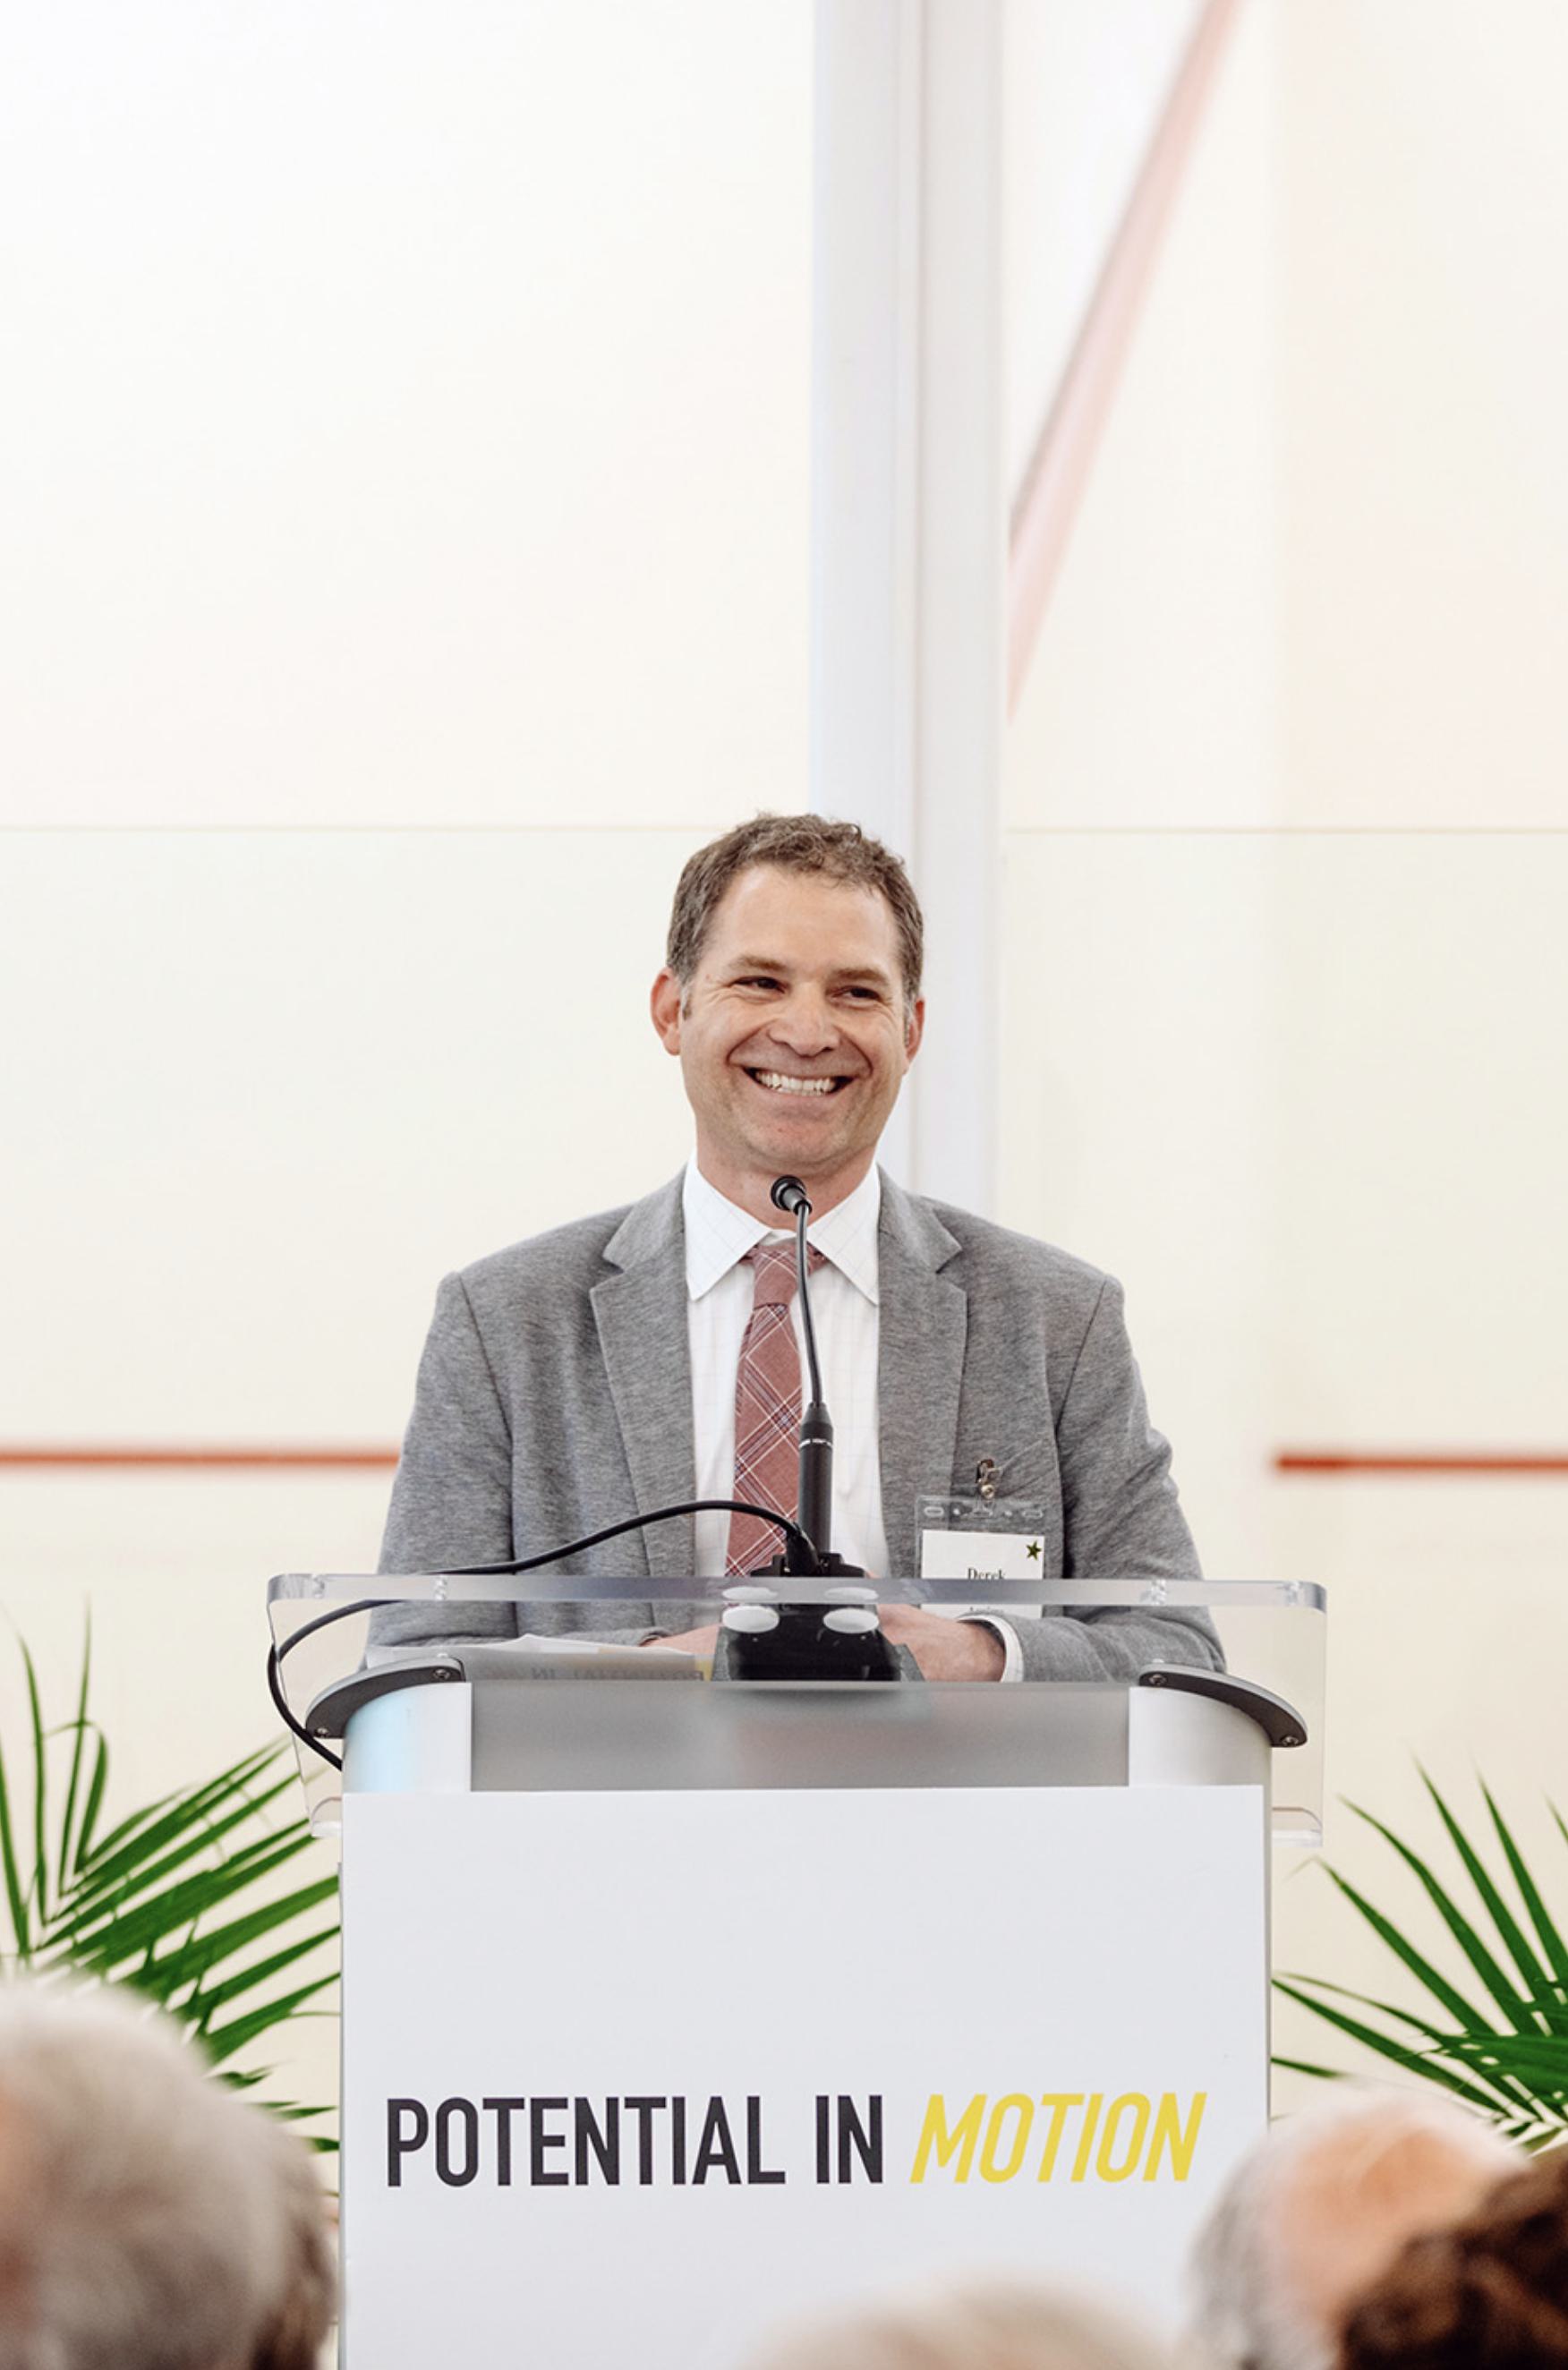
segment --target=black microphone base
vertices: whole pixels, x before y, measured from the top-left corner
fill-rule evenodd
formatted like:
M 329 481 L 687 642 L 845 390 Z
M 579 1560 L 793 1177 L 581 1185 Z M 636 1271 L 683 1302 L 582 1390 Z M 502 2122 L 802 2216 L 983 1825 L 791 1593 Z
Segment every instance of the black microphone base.
M 804 1570 L 804 1559 L 792 1567 L 783 1552 L 748 1576 L 759 1579 L 771 1579 L 783 1576 L 828 1580 L 860 1580 L 867 1576 L 863 1569 L 849 1564 L 834 1551 L 815 1554 L 812 1570 Z
M 712 1665 L 713 1681 L 772 1682 L 785 1685 L 894 1683 L 921 1682 L 923 1675 L 910 1651 L 877 1632 L 863 1638 L 824 1639 L 821 1634 L 822 1605 L 783 1605 L 778 1630 L 757 1637 L 720 1628 Z

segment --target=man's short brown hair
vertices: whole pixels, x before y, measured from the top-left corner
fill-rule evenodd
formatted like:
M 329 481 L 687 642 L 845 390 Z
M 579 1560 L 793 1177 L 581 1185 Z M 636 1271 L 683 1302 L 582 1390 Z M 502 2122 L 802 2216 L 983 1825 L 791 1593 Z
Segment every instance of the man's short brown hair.
M 904 863 L 890 850 L 854 823 L 825 819 L 811 813 L 782 815 L 761 813 L 696 852 L 682 869 L 672 911 L 666 953 L 666 966 L 684 987 L 693 977 L 720 903 L 741 871 L 759 864 L 804 874 L 814 874 L 879 893 L 890 908 L 897 931 L 905 1002 L 912 1007 L 919 994 L 923 960 L 923 918 Z

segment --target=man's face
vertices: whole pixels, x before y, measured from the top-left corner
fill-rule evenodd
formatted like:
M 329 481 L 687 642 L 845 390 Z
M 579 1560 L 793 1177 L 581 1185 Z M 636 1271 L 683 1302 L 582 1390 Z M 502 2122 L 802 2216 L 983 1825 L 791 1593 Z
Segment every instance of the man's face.
M 678 1055 L 696 1120 L 699 1167 L 710 1184 L 748 1207 L 779 1172 L 799 1174 L 822 1209 L 845 1197 L 864 1176 L 921 1035 L 923 1005 L 905 1008 L 895 919 L 879 892 L 760 864 L 736 877 L 714 915 L 695 974 L 685 991 L 667 970 L 654 983 L 651 1015 L 665 1050 Z

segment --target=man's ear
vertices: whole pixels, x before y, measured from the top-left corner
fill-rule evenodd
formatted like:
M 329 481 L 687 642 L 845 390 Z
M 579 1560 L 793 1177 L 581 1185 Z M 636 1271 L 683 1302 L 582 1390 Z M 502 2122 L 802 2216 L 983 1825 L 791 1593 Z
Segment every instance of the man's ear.
M 661 970 L 654 981 L 651 994 L 650 1006 L 653 1026 L 666 1052 L 674 1055 L 680 1052 L 680 1028 L 683 994 L 680 983 L 666 967 Z
M 906 1065 L 913 1061 L 922 1041 L 926 1008 L 924 999 L 917 999 L 909 1011 L 905 1021 L 905 1050 Z

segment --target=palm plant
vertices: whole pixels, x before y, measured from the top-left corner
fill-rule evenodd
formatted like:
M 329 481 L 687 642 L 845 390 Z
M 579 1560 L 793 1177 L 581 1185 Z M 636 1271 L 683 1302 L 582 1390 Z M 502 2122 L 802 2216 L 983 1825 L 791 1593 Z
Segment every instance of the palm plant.
M 336 1938 L 337 1921 L 297 1927 L 338 1893 L 336 1874 L 256 1898 L 312 1841 L 306 1820 L 268 1815 L 295 1783 L 292 1771 L 274 1776 L 284 1744 L 263 1745 L 212 1778 L 165 1795 L 99 1832 L 110 1766 L 108 1741 L 89 1711 L 91 1629 L 84 1645 L 74 1717 L 52 1727 L 45 1719 L 34 1662 L 25 1641 L 18 1641 L 30 1715 L 30 1799 L 18 1799 L 0 1752 L 0 1955 L 8 1973 L 23 1969 L 40 1976 L 128 1985 L 185 2024 L 225 2080 L 244 2088 L 264 2082 L 268 2069 L 239 2068 L 238 2056 L 301 2010 L 337 1979 L 332 1968 L 293 1984 L 280 1984 Z M 274 2111 L 300 2120 L 328 2110 L 282 2104 Z
M 1568 2136 L 1568 1945 L 1488 1788 L 1481 1788 L 1501 1864 L 1493 1869 L 1424 1770 L 1421 1775 L 1475 1900 L 1463 1907 L 1422 1856 L 1369 1812 L 1347 1805 L 1379 1835 L 1418 1881 L 1437 1917 L 1467 1962 L 1478 1986 L 1468 1993 L 1447 1978 L 1372 1902 L 1331 1866 L 1325 1870 L 1339 1891 L 1440 2009 L 1442 2018 L 1413 2012 L 1318 1977 L 1297 1975 L 1276 1978 L 1276 1988 L 1343 2034 L 1412 2075 L 1435 2083 L 1497 2122 L 1505 2134 L 1534 2149 Z M 1277 2057 L 1276 2063 L 1314 2077 L 1331 2078 L 1344 2069 Z M 1557 1834 L 1568 1845 L 1568 1827 L 1552 1806 Z

